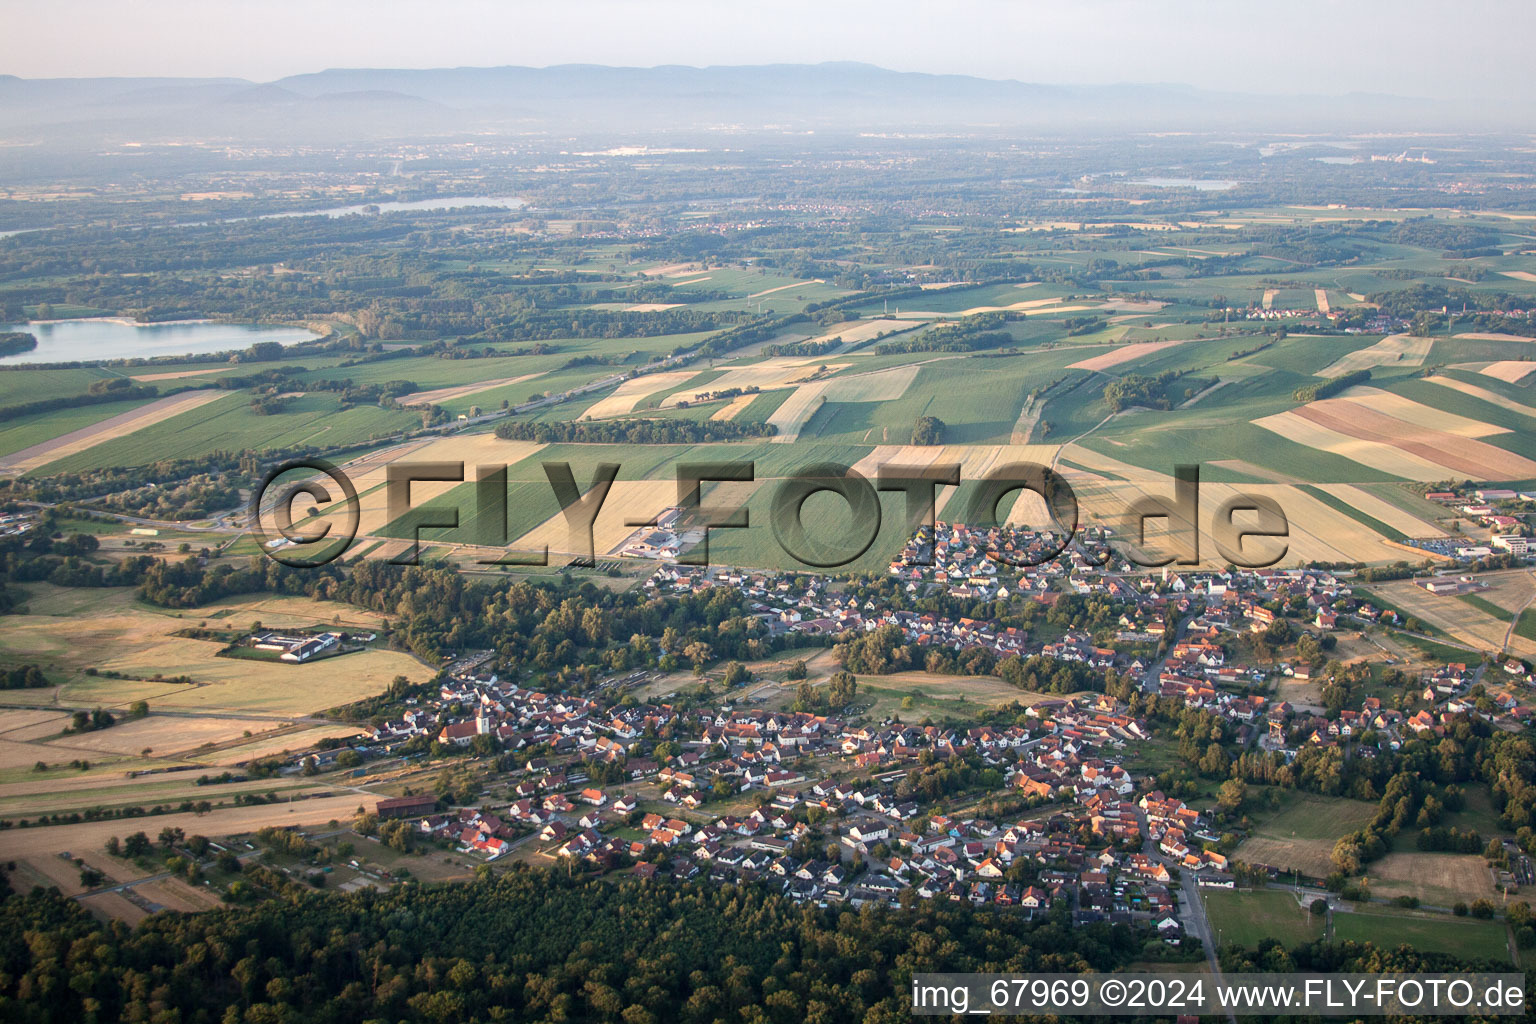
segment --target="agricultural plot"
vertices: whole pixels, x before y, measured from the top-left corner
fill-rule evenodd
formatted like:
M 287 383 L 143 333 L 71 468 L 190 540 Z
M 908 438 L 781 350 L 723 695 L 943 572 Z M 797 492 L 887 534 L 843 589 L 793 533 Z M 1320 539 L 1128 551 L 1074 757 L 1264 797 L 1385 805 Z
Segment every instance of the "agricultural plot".
M 1342 457 L 1365 467 L 1397 478 L 1427 481 L 1439 480 L 1455 474 L 1445 466 L 1384 441 L 1357 437 L 1319 422 L 1296 411 L 1289 411 L 1253 420 L 1253 424 L 1300 445 Z
M 707 394 L 753 387 L 763 390 L 777 390 L 806 381 L 811 377 L 839 371 L 852 366 L 849 362 L 825 363 L 817 359 L 798 357 L 778 357 L 738 366 L 731 366 L 710 375 L 707 380 L 689 381 L 687 386 L 672 391 L 658 405 L 662 408 L 674 408 L 681 402 L 701 402 Z
M 225 392 L 214 390 L 196 390 L 132 405 L 129 409 L 21 449 L 0 460 L 0 473 L 26 473 L 123 436 L 155 425 L 225 397 Z M 49 414 L 51 422 L 64 426 L 69 420 Z M 97 408 L 87 406 L 76 413 Z M 41 421 L 33 425 L 34 429 L 41 426 Z
M 1322 502 L 1300 487 L 1286 484 L 1235 484 L 1203 481 L 1200 495 L 1201 519 L 1194 524 L 1176 517 L 1180 530 L 1195 526 L 1201 535 L 1201 563 L 1224 564 L 1209 533 L 1209 523 L 1204 517 L 1227 500 L 1249 494 L 1265 496 L 1276 502 L 1286 515 L 1290 535 L 1284 540 L 1253 540 L 1243 551 L 1252 558 L 1261 550 L 1267 555 L 1284 544 L 1283 564 L 1311 561 L 1378 561 L 1401 556 L 1399 551 L 1386 546 L 1378 532 Z M 1119 462 L 1096 450 L 1074 445 L 1067 450 L 1068 458 L 1089 470 L 1114 474 L 1107 479 L 1080 481 L 1069 476 L 1085 514 L 1096 522 L 1119 527 L 1122 534 L 1130 525 L 1124 520 L 1131 506 L 1143 496 L 1173 496 L 1173 477 Z M 1149 544 L 1162 534 L 1149 530 Z
M 390 524 L 392 511 L 388 506 L 387 476 L 391 464 L 407 465 L 434 462 L 463 463 L 465 480 L 475 480 L 477 466 L 517 465 L 537 454 L 544 446 L 535 442 L 503 440 L 490 433 L 453 435 L 429 442 L 411 442 L 368 454 L 344 464 L 340 467 L 351 479 L 359 497 L 360 514 L 357 535 L 360 539 L 380 534 Z M 412 507 L 426 506 L 461 485 L 453 482 L 420 480 L 410 483 L 409 497 Z M 338 534 L 344 528 L 347 515 L 344 505 L 339 503 L 333 508 L 328 505 L 320 519 L 331 523 Z M 311 528 L 304 525 L 296 509 L 295 520 L 307 531 Z
M 1322 939 L 1324 931 L 1324 918 L 1313 914 L 1291 893 L 1273 889 L 1223 891 L 1203 890 L 1197 898 L 1203 899 L 1207 916 L 1219 944 L 1237 944 L 1252 948 L 1265 938 L 1276 938 L 1288 949 Z
M 1337 399 L 1352 403 L 1364 409 L 1393 417 L 1429 431 L 1469 438 L 1480 438 L 1510 432 L 1510 428 L 1473 419 L 1414 401 L 1399 394 L 1363 385 L 1351 388 L 1340 394 Z
M 365 405 L 342 409 L 335 395 L 311 392 L 294 399 L 282 412 L 263 416 L 251 408 L 248 394 L 214 392 L 215 398 L 164 419 L 138 427 L 126 435 L 118 433 L 82 451 L 54 459 L 43 467 L 47 473 L 79 472 L 106 467 L 143 465 L 161 459 L 202 457 L 216 451 L 237 451 L 316 444 L 337 445 L 353 444 L 420 425 L 420 414 Z
M 245 629 L 258 621 L 268 626 L 311 626 L 317 623 L 378 618 L 350 606 L 292 598 L 281 603 L 227 602 L 172 614 L 138 605 L 129 591 L 118 589 L 75 591 L 35 584 L 29 587 L 28 614 L 11 616 L 0 640 L 0 655 L 13 664 L 34 663 L 64 682 L 58 698 L 65 703 L 119 707 L 139 698 L 150 702 L 152 710 L 195 712 L 217 718 L 220 713 L 273 718 L 311 713 L 382 692 L 397 674 L 421 681 L 432 673 L 413 658 L 394 651 L 372 650 L 342 655 L 347 672 L 331 671 L 327 662 L 305 665 L 215 657 L 221 644 L 173 635 L 215 616 L 225 628 Z M 185 745 L 185 721 L 150 717 L 164 733 L 164 743 Z M 85 675 L 88 668 L 119 673 L 127 679 Z M 156 681 L 156 677 L 190 676 L 191 684 Z M 101 740 L 112 744 L 116 728 L 100 733 Z M 47 691 L 28 691 L 24 696 L 51 699 Z M 71 624 L 67 634 L 59 629 L 64 620 Z M 125 754 L 155 743 L 140 743 Z
M 1536 408 L 1516 401 L 1482 386 L 1444 375 L 1435 375 L 1426 379 L 1428 383 L 1459 392 L 1476 399 L 1531 419 L 1536 421 Z M 1535 362 L 1531 367 L 1536 368 Z
M 1459 919 L 1442 914 L 1395 912 L 1382 908 L 1361 906 L 1349 912 L 1336 912 L 1333 917 L 1334 941 L 1368 942 L 1389 950 L 1405 944 L 1419 951 L 1445 953 L 1464 959 L 1510 962 L 1506 927 L 1500 922 Z
M 637 405 L 653 394 L 685 383 L 696 376 L 696 371 L 688 370 L 658 372 L 637 377 L 621 382 L 614 391 L 586 410 L 586 416 L 593 419 L 599 419 L 623 415 L 634 411 Z
M 774 440 L 783 444 L 797 440 L 802 429 L 815 413 L 828 403 L 871 403 L 892 401 L 901 398 L 917 376 L 918 366 L 911 365 L 828 379 L 802 385 L 766 420 L 779 430 Z
M 1305 405 L 1294 411 L 1294 415 L 1326 429 L 1363 441 L 1389 446 L 1444 468 L 1446 476 L 1468 477 L 1479 480 L 1520 480 L 1536 476 L 1536 462 L 1509 451 L 1475 439 L 1468 431 L 1479 431 L 1481 437 L 1509 431 L 1421 407 L 1421 418 L 1457 428 L 1458 434 L 1421 425 L 1378 410 L 1378 404 L 1391 409 L 1391 404 L 1368 399 L 1353 401 L 1346 398 L 1330 398 Z
M 1447 535 L 1439 527 L 1412 514 L 1355 485 L 1343 484 L 1332 484 L 1320 488 L 1364 515 L 1407 537 L 1413 538 L 1438 537 Z
M 540 374 L 530 373 L 512 377 L 488 380 L 412 393 L 398 399 L 402 405 L 425 404 L 440 405 L 503 387 L 517 384 L 537 378 Z
M 1518 384 L 1524 381 L 1536 368 L 1536 362 L 1524 360 L 1497 360 L 1489 363 L 1481 367 L 1478 372 L 1498 380 L 1513 384 Z
M 1177 341 L 1137 343 L 1123 346 L 1101 354 L 1069 364 L 1069 368 L 1096 371 L 1107 370 L 1125 363 L 1135 361 L 1163 349 L 1182 343 Z
M 1429 353 L 1433 338 L 1405 335 L 1395 335 L 1384 338 L 1371 347 L 1352 352 L 1319 371 L 1318 376 L 1334 378 L 1363 369 L 1381 366 L 1394 367 L 1408 367 L 1421 366 Z
M 1397 608 L 1432 625 L 1458 641 L 1475 647 L 1479 650 L 1507 650 L 1518 656 L 1528 658 L 1536 657 L 1536 643 L 1514 632 L 1509 624 L 1468 603 L 1447 595 L 1433 595 L 1405 580 L 1372 585 L 1372 589 Z
M 1338 838 L 1365 825 L 1376 812 L 1375 803 L 1326 797 L 1300 792 L 1285 793 L 1287 804 L 1282 810 L 1257 824 L 1249 838 L 1245 839 L 1233 853 L 1234 859 L 1276 867 L 1283 872 L 1299 871 L 1302 875 L 1323 878 L 1332 871 L 1331 855 L 1334 844 Z
M 0 424 L 0 471 L 15 472 L 5 468 L 25 458 L 24 449 L 44 456 L 63 439 L 79 432 L 86 433 L 99 423 L 140 409 L 155 399 L 140 399 L 48 411 L 9 419 Z
M 0 408 L 41 400 L 63 398 L 86 393 L 91 383 L 98 380 L 124 376 L 120 370 L 108 367 L 56 368 L 28 367 L 24 369 L 7 366 L 0 370 Z

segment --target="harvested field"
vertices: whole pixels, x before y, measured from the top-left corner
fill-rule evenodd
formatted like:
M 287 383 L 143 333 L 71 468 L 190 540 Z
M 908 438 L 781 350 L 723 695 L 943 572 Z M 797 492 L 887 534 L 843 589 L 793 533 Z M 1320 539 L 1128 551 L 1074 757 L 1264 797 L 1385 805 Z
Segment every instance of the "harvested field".
M 437 404 L 462 398 L 504 386 L 512 385 L 539 377 L 541 373 L 532 373 L 523 375 L 417 392 L 398 398 L 401 405 Z
M 357 535 L 359 539 L 375 535 L 392 521 L 388 508 L 387 467 L 393 462 L 463 462 L 465 480 L 474 480 L 477 465 L 512 465 L 535 454 L 545 447 L 537 442 L 500 439 L 491 433 L 452 435 L 430 442 L 415 442 L 369 455 L 341 466 L 353 482 L 359 496 L 360 518 Z M 454 482 L 418 481 L 410 485 L 410 499 L 413 507 L 422 505 L 460 485 Z M 335 511 L 320 518 L 334 521 L 336 530 L 343 528 L 346 515 L 344 506 L 338 505 Z M 354 540 L 354 549 L 361 546 Z
M 1326 290 L 1322 288 L 1314 289 L 1316 305 L 1319 313 L 1327 315 L 1330 311 L 1330 305 Z
M 862 344 L 885 333 L 910 329 L 911 325 L 898 320 L 886 318 L 879 318 L 871 320 L 847 321 L 821 335 L 810 339 L 810 343 L 821 343 L 840 337 L 844 343 L 841 351 L 846 351 L 849 347 Z
M 609 553 L 638 529 L 625 521 L 651 518 L 677 503 L 677 482 L 672 479 L 651 480 L 615 480 L 593 524 L 593 542 L 595 554 L 599 557 Z M 584 538 L 573 538 L 563 513 L 557 513 L 515 541 L 511 546 L 518 551 L 536 551 L 548 545 L 552 561 L 559 554 L 574 556 L 586 554 Z
M 1286 515 L 1289 525 L 1288 546 L 1281 564 L 1294 564 L 1301 560 L 1384 562 L 1402 557 L 1401 549 L 1389 547 L 1375 531 L 1315 498 L 1297 486 L 1276 483 L 1254 484 L 1219 483 L 1202 480 L 1200 500 L 1202 564 L 1217 566 L 1224 564 L 1209 533 L 1209 514 L 1229 498 L 1247 494 L 1265 495 L 1277 502 Z M 1061 451 L 1064 458 L 1087 469 L 1107 474 L 1101 478 L 1066 470 L 1065 474 L 1077 494 L 1084 519 L 1119 528 L 1129 506 L 1143 494 L 1171 497 L 1173 491 L 1172 477 L 1133 466 L 1078 445 L 1069 445 Z M 1154 526 L 1148 536 L 1149 544 L 1157 544 L 1160 527 Z M 1279 543 L 1254 539 L 1250 545 Z
M 624 307 L 623 312 L 660 312 L 679 307 L 682 303 L 656 303 L 642 303 Z
M 1359 370 L 1379 366 L 1421 366 L 1428 354 L 1434 339 L 1407 335 L 1391 335 L 1371 346 L 1348 354 L 1316 373 L 1320 377 L 1335 378 Z
M 1497 573 L 1479 577 L 1480 581 L 1490 588 L 1477 595 L 1511 613 L 1522 611 L 1536 599 L 1536 575 L 1529 571 L 1522 570 Z
M 852 363 L 823 364 L 820 360 L 801 357 L 776 357 L 747 365 L 726 368 L 721 375 L 692 390 L 686 388 L 668 396 L 661 403 L 661 408 L 673 408 L 684 402 L 694 403 L 704 401 L 706 395 L 734 389 L 756 388 L 760 391 L 775 390 L 806 380 L 817 372 L 818 368 L 825 365 L 829 373 L 848 368 Z
M 1323 877 L 1332 871 L 1331 855 L 1334 844 L 1339 837 L 1366 824 L 1376 811 L 1374 803 L 1295 792 L 1287 795 L 1287 804 L 1280 812 L 1256 825 L 1251 835 L 1232 853 L 1235 859 L 1272 866 L 1284 871 L 1294 870 L 1316 877 Z
M 197 760 L 217 765 L 232 765 L 258 758 L 277 755 L 287 751 L 297 751 L 309 748 L 323 738 L 351 736 L 357 735 L 359 731 L 357 726 L 321 726 L 273 733 L 269 735 L 257 734 L 245 743 L 222 747 L 216 751 L 199 755 Z
M 632 412 L 639 403 L 651 395 L 683 384 L 697 375 L 697 370 L 675 370 L 643 375 L 620 383 L 613 393 L 605 397 L 587 409 L 585 416 L 594 419 L 623 415 Z
M 219 908 L 222 904 L 208 891 L 195 888 L 176 878 L 167 878 L 135 886 L 133 891 L 142 898 L 167 910 L 190 913 Z
M 182 393 L 153 401 L 130 411 L 27 448 L 0 459 L 0 474 L 19 474 L 31 471 L 57 460 L 134 432 L 227 396 L 228 392 L 216 389 L 208 389 Z
M 1527 282 L 1536 282 L 1536 274 L 1528 271 L 1500 271 L 1501 275 L 1514 279 Z
M 100 893 L 83 898 L 78 902 L 88 911 L 100 921 L 118 920 L 132 928 L 149 916 L 149 912 L 130 901 L 118 891 Z
M 215 620 L 227 628 L 247 629 L 257 620 L 270 627 L 314 625 L 340 615 L 354 621 L 369 614 L 351 606 L 297 599 L 307 614 L 285 615 L 236 600 L 168 614 L 139 607 L 127 590 L 70 591 L 32 584 L 29 614 L 10 616 L 0 640 L 0 654 L 17 663 L 36 663 L 69 679 L 60 696 L 72 704 L 118 707 L 134 699 L 148 699 L 152 711 L 173 710 L 252 715 L 256 721 L 314 712 L 382 692 L 396 674 L 418 680 L 430 677 L 430 671 L 408 655 L 380 649 L 342 655 L 337 660 L 299 666 L 285 663 L 216 657 L 220 644 L 172 635 L 201 621 Z M 164 734 L 127 748 L 135 751 L 146 745 L 183 743 L 197 726 L 152 716 L 141 723 L 123 723 L 111 730 L 68 738 L 70 742 L 115 745 L 114 734 L 157 729 Z M 121 680 L 84 676 L 86 667 L 117 671 L 128 678 Z M 157 675 L 190 677 L 194 683 L 139 682 Z M 59 627 L 63 621 L 70 623 L 66 634 Z
M 738 415 L 746 410 L 758 398 L 757 394 L 744 394 L 733 399 L 721 408 L 715 411 L 709 418 L 713 421 L 727 421 L 732 420 Z
M 1318 485 L 1321 489 L 1338 498 L 1376 520 L 1410 537 L 1438 537 L 1447 535 L 1443 530 L 1354 485 L 1340 484 Z
M 1265 289 L 1263 293 L 1262 302 L 1262 308 L 1267 311 L 1273 309 L 1273 302 L 1279 291 L 1278 289 Z
M 1470 603 L 1449 595 L 1433 595 L 1406 580 L 1372 585 L 1371 589 L 1397 608 L 1438 628 L 1456 640 L 1483 651 L 1500 651 L 1506 649 L 1506 636 L 1508 640 L 1507 650 L 1518 656 L 1527 658 L 1536 657 L 1536 643 L 1512 632 L 1509 623 L 1498 619 Z
M 1502 360 L 1489 363 L 1477 371 L 1483 375 L 1512 384 L 1519 384 L 1536 369 L 1536 362 L 1524 360 Z
M 1401 895 L 1418 896 L 1424 903 L 1448 907 L 1459 901 L 1470 903 L 1478 898 L 1498 899 L 1491 875 L 1481 856 L 1444 853 L 1393 852 L 1367 866 L 1366 872 L 1373 895 L 1390 898 Z
M 1468 332 L 1458 334 L 1453 337 L 1460 339 L 1509 342 L 1528 343 L 1536 342 L 1536 338 L 1522 335 L 1498 332 Z
M 1428 382 L 1459 391 L 1470 396 L 1500 407 L 1536 419 L 1536 407 L 1522 404 L 1481 386 L 1464 382 L 1455 378 L 1439 375 L 1428 377 Z M 1528 367 L 1526 373 L 1536 369 L 1536 362 L 1530 363 L 1514 363 L 1513 366 Z M 1518 380 L 1508 382 L 1517 384 Z
M 176 379 L 225 372 L 229 369 L 227 366 L 201 369 L 174 371 L 132 375 L 132 379 L 141 382 L 151 382 L 172 379 Z
M 1483 480 L 1516 480 L 1536 477 L 1536 462 L 1515 454 L 1470 438 L 1422 427 L 1344 399 L 1330 398 L 1295 409 L 1295 414 L 1318 425 L 1358 439 L 1389 445 L 1447 469 L 1450 475 L 1464 475 Z
M 1182 343 L 1182 341 L 1171 341 L 1134 343 L 1116 348 L 1108 352 L 1067 365 L 1069 369 L 1081 369 L 1094 371 L 1105 370 L 1129 362 Z
M 370 807 L 379 796 L 357 792 L 348 792 L 339 796 L 313 798 L 286 803 L 216 809 L 206 814 L 174 813 L 156 816 L 152 819 L 157 829 L 166 827 L 181 828 L 188 835 L 202 834 L 211 838 L 253 832 L 265 826 L 321 825 L 333 819 L 350 820 L 360 805 Z M 51 857 L 64 850 L 75 852 L 103 848 L 108 838 L 137 830 L 130 821 L 106 820 L 48 827 L 8 830 L 0 846 L 8 858 Z
M 902 396 L 916 377 L 920 367 L 914 364 L 829 379 L 799 386 L 795 391 L 766 421 L 778 428 L 778 434 L 771 439 L 779 444 L 796 441 L 801 430 L 824 402 L 873 402 L 893 400 Z
M 1320 405 L 1340 401 L 1348 401 L 1368 411 L 1383 414 L 1428 430 L 1469 438 L 1478 438 L 1512 432 L 1507 428 L 1471 419 L 1428 406 L 1396 394 L 1369 386 L 1358 386 L 1349 389 L 1337 396 L 1315 404 Z
M 697 263 L 675 263 L 651 268 L 645 272 L 647 276 L 680 277 L 688 277 L 702 272 L 701 266 Z
M 1271 431 L 1288 440 L 1347 458 L 1362 465 L 1407 479 L 1425 481 L 1441 480 L 1453 474 L 1442 464 L 1415 455 L 1389 444 L 1362 439 L 1324 426 L 1294 411 L 1287 411 L 1251 421 L 1255 425 Z
M 747 296 L 748 300 L 757 299 L 762 297 L 798 287 L 807 287 L 813 284 L 821 284 L 825 282 L 821 279 L 816 279 L 803 282 L 798 281 L 753 293 Z
M 981 313 L 994 312 L 1037 310 L 1050 306 L 1049 313 L 1063 313 L 1105 308 L 1100 305 L 1056 305 L 1061 299 L 1039 299 L 1016 302 L 1005 306 L 979 306 L 956 312 L 931 311 L 903 311 L 890 314 L 893 318 L 904 320 L 948 319 L 976 315 Z

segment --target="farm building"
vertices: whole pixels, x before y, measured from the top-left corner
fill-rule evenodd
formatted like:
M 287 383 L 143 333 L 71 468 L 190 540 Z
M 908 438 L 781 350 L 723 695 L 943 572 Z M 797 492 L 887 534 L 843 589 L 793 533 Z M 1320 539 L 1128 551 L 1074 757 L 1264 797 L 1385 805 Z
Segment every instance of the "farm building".
M 379 800 L 376 805 L 376 814 L 381 819 L 408 818 L 432 813 L 436 808 L 436 797 L 430 794 L 419 794 Z

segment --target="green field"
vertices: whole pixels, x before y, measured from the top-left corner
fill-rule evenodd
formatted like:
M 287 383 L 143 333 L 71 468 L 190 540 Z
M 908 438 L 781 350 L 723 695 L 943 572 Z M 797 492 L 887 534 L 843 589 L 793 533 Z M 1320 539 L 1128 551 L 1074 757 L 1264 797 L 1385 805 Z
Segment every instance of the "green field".
M 1515 633 L 1525 639 L 1536 640 L 1536 609 L 1526 608 L 1520 615 L 1515 625 Z
M 1395 912 L 1372 905 L 1352 912 L 1336 912 L 1333 916 L 1334 941 L 1371 942 L 1385 949 L 1407 944 L 1421 951 L 1447 953 L 1466 959 L 1485 959 L 1509 963 L 1507 928 L 1502 922 L 1463 919 L 1441 914 Z
M 1210 924 L 1219 944 L 1236 944 L 1252 948 L 1265 938 L 1278 938 L 1288 949 L 1323 938 L 1323 917 L 1313 915 L 1290 893 L 1278 890 L 1224 890 L 1208 889 L 1201 892 Z
M 343 410 L 334 394 L 313 391 L 293 400 L 282 412 L 262 416 L 251 409 L 249 395 L 235 393 L 46 465 L 41 473 L 79 472 L 107 467 L 144 464 L 167 458 L 194 458 L 220 451 L 234 452 L 305 445 L 347 445 L 421 426 L 420 413 L 362 405 Z
M 37 413 L 5 421 L 0 427 L 0 456 L 8 455 L 139 408 L 156 399 L 141 399 L 82 406 Z

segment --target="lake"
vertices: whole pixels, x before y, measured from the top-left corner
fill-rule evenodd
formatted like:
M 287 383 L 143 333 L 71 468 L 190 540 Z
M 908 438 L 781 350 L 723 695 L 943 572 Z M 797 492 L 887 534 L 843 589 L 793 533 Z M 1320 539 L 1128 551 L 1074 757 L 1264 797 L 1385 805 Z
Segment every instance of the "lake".
M 289 344 L 316 339 L 318 334 L 303 328 L 189 321 L 143 324 L 101 319 L 83 319 L 0 325 L 0 332 L 20 331 L 33 334 L 39 343 L 33 351 L 0 358 L 0 364 L 46 363 L 212 353 L 244 349 L 261 340 Z
M 464 197 L 439 198 L 402 202 L 387 202 L 372 204 L 379 213 L 433 210 L 448 210 L 472 207 L 491 207 L 503 209 L 516 209 L 526 205 L 523 200 L 512 197 L 497 197 L 474 196 Z M 308 212 L 288 212 L 266 215 L 261 218 L 323 215 L 331 218 L 364 213 L 370 204 L 354 205 Z
M 282 212 L 224 219 L 213 223 L 236 223 L 253 220 L 274 219 L 313 216 L 324 216 L 333 218 L 365 213 L 371 205 L 380 214 L 411 211 L 450 210 L 471 207 L 488 207 L 511 210 L 526 206 L 526 201 L 513 197 L 472 196 L 437 198 L 414 201 L 361 204 L 317 210 Z M 38 227 L 0 231 L 0 239 L 44 229 Z M 192 227 L 205 226 L 209 221 L 198 221 L 157 226 L 161 227 Z
M 1239 182 L 1228 180 L 1163 177 L 1149 177 L 1132 180 L 1132 184 L 1164 188 L 1188 188 L 1200 191 L 1222 191 L 1236 187 Z

